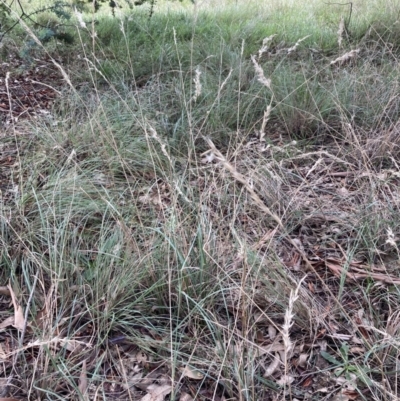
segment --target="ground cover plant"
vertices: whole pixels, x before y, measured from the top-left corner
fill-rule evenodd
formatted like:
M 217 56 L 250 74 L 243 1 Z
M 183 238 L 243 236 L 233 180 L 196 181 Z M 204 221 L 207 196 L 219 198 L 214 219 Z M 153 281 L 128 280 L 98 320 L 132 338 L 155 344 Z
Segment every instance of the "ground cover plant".
M 93 14 L 89 9 L 74 12 L 65 30 L 74 41 L 40 40 L 35 23 L 21 21 L 17 31 L 3 38 L 1 51 L 0 222 L 0 399 L 65 400 L 398 400 L 399 316 L 399 145 L 400 9 L 396 2 L 329 4 L 317 1 L 302 5 L 289 2 L 237 2 L 157 3 L 149 19 L 149 3 L 134 9 L 116 7 L 114 16 L 105 8 Z M 65 23 L 56 15 L 41 16 L 40 25 Z

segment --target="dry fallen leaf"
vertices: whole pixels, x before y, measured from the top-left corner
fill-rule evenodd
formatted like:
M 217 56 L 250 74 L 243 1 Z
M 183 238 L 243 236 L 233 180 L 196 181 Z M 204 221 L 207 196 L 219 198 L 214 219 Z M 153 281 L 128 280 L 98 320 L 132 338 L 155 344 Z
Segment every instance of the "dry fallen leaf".
M 0 295 L 9 296 L 11 295 L 10 291 L 7 286 L 0 286 Z
M 269 325 L 268 327 L 268 331 L 269 337 L 272 341 L 276 338 L 277 331 L 275 327 L 273 325 Z
M 263 355 L 267 354 L 271 354 L 274 352 L 278 352 L 286 350 L 284 344 L 279 342 L 279 341 L 275 341 L 275 342 L 269 345 L 265 346 L 259 346 L 255 347 L 254 351 L 255 351 L 257 357 L 263 356 Z M 278 340 L 281 338 L 277 337 Z
M 1 342 L 0 345 L 0 358 L 2 361 L 3 362 L 7 359 L 8 359 L 6 352 L 4 351 Z
M 304 368 L 306 366 L 309 355 L 305 353 L 303 353 L 299 355 L 297 366 L 303 367 Z
M 347 397 L 348 397 L 349 400 L 355 400 L 359 397 L 359 393 L 355 390 L 348 389 L 344 390 L 343 389 L 342 394 Z
M 13 304 L 14 308 L 14 322 L 12 326 L 21 331 L 23 331 L 25 327 L 25 320 L 22 307 L 19 305 L 16 299 L 15 293 L 13 292 L 12 288 L 9 284 L 8 287 L 7 285 L 8 289 L 9 289 Z
M 333 397 L 332 400 L 333 401 L 349 401 L 349 397 L 341 393 L 339 393 Z
M 58 343 L 61 347 L 65 347 L 68 351 L 73 352 L 75 352 L 80 351 L 86 347 L 91 349 L 92 345 L 89 343 L 85 343 L 85 342 L 72 339 L 55 337 L 54 339 L 53 339 L 55 343 Z
M 280 379 L 276 381 L 277 384 L 283 386 L 290 384 L 294 381 L 294 377 L 289 375 L 283 375 Z
M 338 189 L 338 192 L 340 196 L 344 197 L 348 197 L 350 194 L 350 192 L 344 187 L 342 187 Z
M 262 376 L 266 378 L 270 376 L 277 370 L 279 366 L 281 361 L 278 353 L 276 352 L 271 363 L 265 371 L 264 375 Z
M 205 376 L 199 372 L 200 371 L 195 370 L 187 365 L 187 366 L 183 368 L 179 368 L 179 369 L 182 373 L 183 376 L 186 377 L 196 380 L 200 380 Z
M 15 319 L 14 316 L 11 316 L 7 318 L 2 322 L 0 324 L 0 329 L 3 329 L 14 324 Z
M 191 396 L 190 394 L 183 392 L 180 397 L 179 400 L 180 401 L 192 401 L 194 400 Z
M 364 347 L 359 347 L 353 346 L 355 347 L 351 347 L 349 351 L 353 354 L 364 355 L 366 351 Z
M 310 375 L 309 377 L 305 379 L 306 380 L 302 383 L 302 387 L 305 388 L 309 387 L 313 382 L 313 379 Z
M 140 372 L 138 373 L 137 373 L 132 376 L 128 376 L 126 377 L 126 381 L 122 383 L 122 385 L 125 389 L 129 389 L 135 386 L 139 388 L 141 388 L 138 386 L 142 380 L 143 374 L 144 373 Z
M 165 397 L 166 396 L 171 393 L 172 389 L 172 385 L 164 385 L 160 386 L 153 384 L 147 387 L 148 394 L 141 399 L 141 401 L 163 401 Z
M 151 373 L 146 377 L 142 377 L 136 384 L 135 382 L 135 386 L 143 391 L 147 391 L 148 387 L 152 385 L 153 384 L 156 377 L 150 377 L 152 376 Z

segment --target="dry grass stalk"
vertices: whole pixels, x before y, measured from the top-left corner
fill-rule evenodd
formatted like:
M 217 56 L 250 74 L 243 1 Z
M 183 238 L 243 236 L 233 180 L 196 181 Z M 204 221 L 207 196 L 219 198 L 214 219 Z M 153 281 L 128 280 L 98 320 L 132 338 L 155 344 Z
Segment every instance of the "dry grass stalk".
M 358 54 L 360 51 L 360 49 L 356 49 L 348 52 L 332 61 L 331 61 L 330 65 L 334 65 L 337 64 L 342 65 L 347 62 L 348 62 L 353 59 L 355 59 Z
M 337 32 L 338 36 L 338 42 L 339 48 L 341 47 L 343 39 L 343 35 L 345 31 L 345 27 L 344 18 L 342 14 L 339 24 L 339 27 Z
M 265 86 L 271 90 L 271 80 L 266 78 L 264 74 L 264 72 L 262 68 L 257 61 L 255 56 L 253 54 L 251 57 L 256 73 L 257 79 L 261 84 Z
M 282 232 L 286 234 L 286 238 L 294 248 L 298 251 L 306 265 L 307 270 L 313 271 L 319 277 L 317 272 L 308 259 L 305 253 L 293 239 L 288 235 L 281 219 L 276 213 L 272 212 L 270 208 L 266 206 L 259 196 L 255 191 L 249 182 L 249 180 L 235 169 L 215 146 L 211 139 L 207 137 L 204 138 L 210 147 L 210 149 L 213 154 L 215 159 L 221 162 L 224 168 L 225 168 L 232 174 L 233 178 L 243 185 L 253 200 L 258 206 L 258 207 L 274 220 L 278 225 Z M 211 152 L 208 150 L 207 154 Z
M 342 163 L 349 166 L 353 166 L 352 163 L 348 162 L 347 161 L 336 156 L 326 151 L 322 150 L 323 151 L 317 151 L 305 153 L 299 154 L 301 155 L 292 156 L 289 160 L 304 159 L 308 159 L 313 156 L 324 156 L 333 160 L 339 163 Z
M 386 244 L 388 244 L 394 248 L 399 256 L 400 256 L 400 252 L 397 244 L 398 240 L 390 227 L 387 230 L 387 237 Z
M 305 275 L 299 282 L 295 290 L 291 290 L 289 300 L 289 304 L 287 310 L 286 308 L 284 323 L 282 327 L 282 337 L 285 348 L 286 359 L 293 347 L 293 343 L 291 342 L 290 335 L 290 328 L 292 327 L 294 314 L 293 315 L 294 304 L 297 300 L 299 296 L 299 291 L 302 283 L 308 275 Z
M 167 145 L 160 137 L 157 133 L 157 131 L 150 125 L 148 125 L 146 132 L 145 130 L 146 136 L 147 136 L 156 140 L 159 144 L 161 148 L 161 150 L 164 155 L 168 160 L 170 164 L 172 170 L 174 165 L 173 160 L 167 150 Z M 176 179 L 173 180 L 174 187 L 176 190 L 182 197 L 186 202 L 191 203 L 191 202 L 182 191 Z
M 295 44 L 295 45 L 287 49 L 288 54 L 290 54 L 295 51 L 296 51 L 301 42 L 302 42 L 307 39 L 307 38 L 311 36 L 309 35 L 308 35 L 304 37 L 303 38 L 298 40 Z
M 226 159 L 222 154 L 215 146 L 211 139 L 206 137 L 205 139 L 211 149 L 213 153 L 215 158 L 220 161 L 225 168 L 231 173 L 235 180 L 241 183 L 246 189 L 256 204 L 269 216 L 278 224 L 280 228 L 284 229 L 283 224 L 279 216 L 272 212 L 264 203 L 258 195 L 254 190 L 248 181 L 245 176 L 238 172 Z
M 293 348 L 293 344 L 290 337 L 290 330 L 293 324 L 294 313 L 293 312 L 294 308 L 294 304 L 297 300 L 299 296 L 299 292 L 302 283 L 308 275 L 305 275 L 299 282 L 295 290 L 291 290 L 289 299 L 289 303 L 285 313 L 284 323 L 282 327 L 282 338 L 284 345 L 284 359 L 285 373 L 284 378 L 291 378 L 288 374 L 288 362 Z M 286 384 L 290 385 L 291 380 L 284 380 L 282 384 L 286 385 Z
M 202 87 L 200 79 L 201 73 L 201 72 L 198 66 L 195 71 L 195 76 L 193 80 L 195 85 L 195 91 L 193 95 L 191 100 L 192 102 L 196 102 L 199 96 L 201 95 L 202 91 Z
M 81 28 L 86 29 L 87 29 L 85 21 L 84 22 L 82 13 L 79 12 L 76 8 L 75 6 L 74 11 L 76 16 L 79 24 Z
M 260 60 L 263 54 L 267 52 L 269 50 L 269 46 L 272 41 L 276 36 L 276 34 L 273 34 L 268 37 L 264 38 L 262 45 L 258 52 L 258 60 Z
M 159 143 L 162 152 L 168 160 L 171 166 L 173 166 L 173 162 L 166 148 L 168 146 L 167 145 L 158 135 L 155 129 L 150 125 L 148 125 L 148 130 L 150 133 L 150 138 L 154 138 Z M 146 135 L 147 133 L 147 129 L 146 131 Z
M 224 168 L 225 168 L 232 174 L 233 178 L 242 184 L 250 195 L 253 200 L 258 206 L 258 207 L 274 220 L 278 225 L 278 226 L 288 241 L 301 256 L 306 266 L 306 270 L 314 272 L 317 276 L 323 282 L 321 276 L 316 271 L 314 267 L 308 259 L 303 249 L 290 237 L 285 228 L 282 221 L 279 216 L 268 208 L 258 195 L 250 184 L 247 178 L 237 171 L 226 159 L 222 154 L 215 146 L 210 138 L 204 138 L 210 147 L 215 159 L 221 162 Z M 328 292 L 330 292 L 329 288 L 326 288 Z M 210 151 L 205 153 L 210 153 Z
M 220 86 L 218 90 L 218 92 L 217 96 L 215 100 L 215 102 L 219 101 L 221 94 L 222 91 L 224 87 L 225 87 L 231 76 L 233 71 L 233 69 L 231 68 L 227 76 Z
M 260 142 L 263 141 L 265 141 L 264 137 L 265 135 L 265 131 L 266 125 L 269 120 L 270 115 L 271 113 L 271 109 L 272 109 L 271 105 L 268 105 L 267 109 L 264 112 L 262 124 L 259 133 Z

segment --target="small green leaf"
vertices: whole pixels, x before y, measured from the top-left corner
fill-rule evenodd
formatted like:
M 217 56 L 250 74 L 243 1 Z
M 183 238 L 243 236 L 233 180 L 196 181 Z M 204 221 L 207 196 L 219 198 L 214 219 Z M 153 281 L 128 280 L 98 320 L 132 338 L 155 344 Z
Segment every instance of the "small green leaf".
M 343 358 L 347 363 L 348 360 L 348 356 L 349 348 L 348 344 L 344 342 L 341 346 L 340 350 L 339 350 Z
M 343 364 L 340 362 L 335 358 L 327 352 L 323 351 L 320 352 L 320 353 L 323 358 L 329 362 L 337 366 L 341 366 Z

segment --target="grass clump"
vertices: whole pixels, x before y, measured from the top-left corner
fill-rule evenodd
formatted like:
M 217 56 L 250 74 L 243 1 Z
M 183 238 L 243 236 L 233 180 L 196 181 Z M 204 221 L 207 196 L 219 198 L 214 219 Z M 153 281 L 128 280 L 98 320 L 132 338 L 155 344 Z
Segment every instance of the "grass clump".
M 3 122 L 6 134 L 1 138 L 3 172 L 0 223 L 1 303 L 0 315 L 2 372 L 9 382 L 0 383 L 1 396 L 46 399 L 238 399 L 243 400 L 318 397 L 325 387 L 339 397 L 379 400 L 397 397 L 397 307 L 399 295 L 398 228 L 398 49 L 389 41 L 396 36 L 395 14 L 377 3 L 365 10 L 354 2 L 352 18 L 343 25 L 341 6 L 332 10 L 315 1 L 295 14 L 289 1 L 264 10 L 254 3 L 244 10 L 238 3 L 228 3 L 220 9 L 157 9 L 151 20 L 144 11 L 112 19 L 102 16 L 97 24 L 81 26 L 75 61 L 49 43 L 40 48 L 64 78 L 50 85 L 59 94 L 50 112 L 24 119 L 11 109 Z

